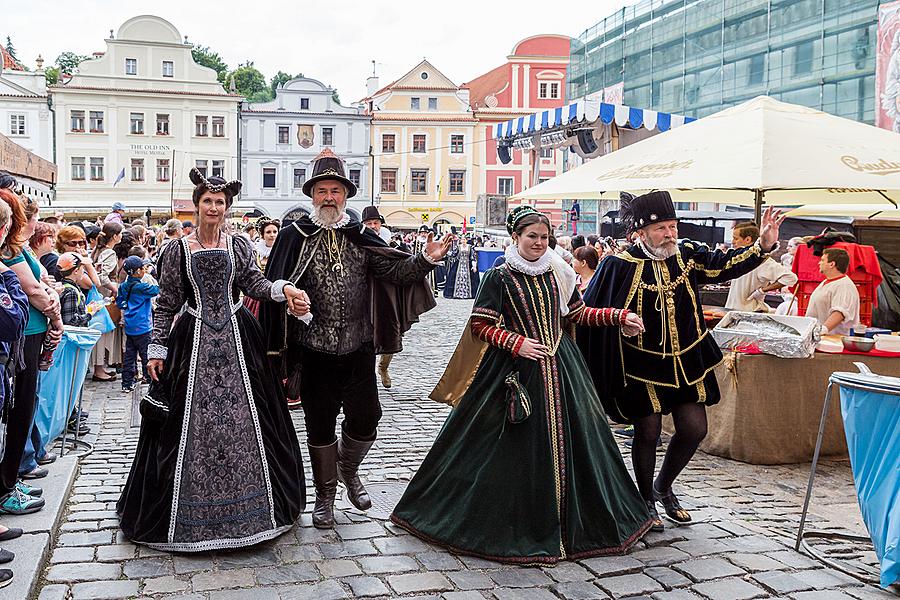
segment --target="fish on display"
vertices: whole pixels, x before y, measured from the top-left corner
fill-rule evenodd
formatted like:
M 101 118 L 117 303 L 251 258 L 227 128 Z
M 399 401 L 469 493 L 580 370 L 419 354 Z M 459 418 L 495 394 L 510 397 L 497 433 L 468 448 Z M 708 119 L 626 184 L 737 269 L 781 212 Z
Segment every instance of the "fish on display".
M 801 333 L 796 328 L 779 321 L 764 313 L 750 313 L 746 314 L 733 314 L 728 324 L 722 327 L 728 329 L 747 331 L 748 333 L 781 336 L 787 335 L 800 337 Z

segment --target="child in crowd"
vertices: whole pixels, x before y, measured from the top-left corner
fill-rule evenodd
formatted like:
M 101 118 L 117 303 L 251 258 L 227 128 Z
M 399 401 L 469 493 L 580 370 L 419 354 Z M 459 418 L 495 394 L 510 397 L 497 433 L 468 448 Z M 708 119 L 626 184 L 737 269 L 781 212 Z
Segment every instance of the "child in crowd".
M 78 286 L 76 282 L 82 278 L 84 271 L 84 267 L 81 256 L 72 252 L 65 252 L 59 256 L 57 263 L 58 272 L 62 278 L 63 288 L 60 294 L 61 316 L 64 325 L 83 327 L 87 326 L 92 317 L 87 310 L 84 292 Z
M 128 277 L 119 287 L 116 303 L 122 311 L 126 341 L 123 363 L 122 388 L 125 393 L 134 390 L 136 370 L 136 358 L 140 356 L 144 381 L 149 381 L 146 370 L 148 358 L 147 354 L 152 326 L 152 299 L 160 293 L 158 285 L 142 281 L 150 261 L 137 256 L 129 256 L 124 260 L 123 269 Z

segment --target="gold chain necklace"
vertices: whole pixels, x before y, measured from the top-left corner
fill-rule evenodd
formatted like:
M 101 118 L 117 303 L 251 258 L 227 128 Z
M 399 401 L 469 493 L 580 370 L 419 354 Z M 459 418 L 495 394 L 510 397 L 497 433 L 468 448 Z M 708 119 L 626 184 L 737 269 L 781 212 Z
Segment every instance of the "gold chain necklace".
M 343 274 L 342 253 L 345 241 L 344 236 L 341 236 L 340 244 L 338 241 L 338 236 L 335 229 L 328 229 L 325 234 L 326 236 L 325 243 L 330 261 L 333 263 L 332 270 L 338 273 L 339 276 Z

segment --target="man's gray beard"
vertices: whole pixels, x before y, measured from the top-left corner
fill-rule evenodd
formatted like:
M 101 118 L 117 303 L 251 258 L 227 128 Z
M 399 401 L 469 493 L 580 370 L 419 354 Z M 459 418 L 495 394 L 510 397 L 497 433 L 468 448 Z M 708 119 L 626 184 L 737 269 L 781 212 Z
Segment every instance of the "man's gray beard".
M 342 217 L 344 213 L 344 210 L 338 208 L 313 206 L 312 213 L 314 218 L 325 225 L 331 225 L 337 223 Z
M 665 260 L 675 255 L 678 250 L 677 243 L 667 244 L 663 246 L 654 246 L 649 240 L 645 240 L 638 237 L 638 244 L 649 257 L 659 260 Z

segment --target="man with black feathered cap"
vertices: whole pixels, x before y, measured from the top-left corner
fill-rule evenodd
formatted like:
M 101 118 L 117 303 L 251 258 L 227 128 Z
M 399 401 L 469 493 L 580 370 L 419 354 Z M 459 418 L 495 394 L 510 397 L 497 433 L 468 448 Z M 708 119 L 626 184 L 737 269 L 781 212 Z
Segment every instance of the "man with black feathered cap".
M 620 215 L 634 246 L 603 261 L 584 294 L 586 306 L 628 308 L 642 317 L 646 331 L 634 338 L 620 338 L 618 330 L 578 328 L 578 341 L 608 415 L 618 422 L 635 424 L 632 457 L 638 488 L 654 518 L 654 531 L 664 528 L 654 504 L 661 501 L 668 516 L 679 523 L 691 522 L 690 514 L 681 507 L 671 488 L 675 479 L 690 460 L 707 432 L 706 406 L 715 404 L 721 399 L 713 370 L 724 357 L 707 330 L 700 302 L 699 285 L 727 281 L 754 270 L 776 247 L 782 214 L 769 208 L 764 215 L 760 236 L 753 246 L 713 252 L 705 245 L 678 239 L 678 218 L 669 192 L 655 191 L 636 197 L 622 192 Z M 656 448 L 664 413 L 673 415 L 675 429 L 660 471 L 654 482 Z
M 381 237 L 345 212 L 346 202 L 358 189 L 345 175 L 344 162 L 327 148 L 315 159 L 312 175 L 305 183 L 302 191 L 312 199 L 313 212 L 280 231 L 266 267 L 267 278 L 289 280 L 308 295 L 308 300 L 293 302 L 289 315 L 273 303 L 262 303 L 259 318 L 268 341 L 268 353 L 289 383 L 298 380 L 316 491 L 313 525 L 322 529 L 334 526 L 333 506 L 338 479 L 346 486 L 351 503 L 362 511 L 372 506 L 357 469 L 374 442 L 381 413 L 375 378 L 375 355 L 400 352 L 402 335 L 423 313 L 436 305 L 425 279 L 447 252 L 452 238 L 436 243 L 430 234 L 418 254 L 410 255 L 389 247 Z M 339 440 L 335 435 L 336 419 L 342 408 L 345 415 Z

